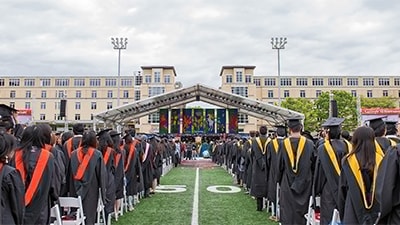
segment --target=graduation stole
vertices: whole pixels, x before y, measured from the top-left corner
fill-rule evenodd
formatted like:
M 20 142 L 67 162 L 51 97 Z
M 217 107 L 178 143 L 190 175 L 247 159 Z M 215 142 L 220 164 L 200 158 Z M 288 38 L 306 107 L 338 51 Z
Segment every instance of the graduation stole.
M 113 149 L 109 147 L 108 148 L 107 146 L 106 151 L 103 156 L 104 162 L 106 166 L 108 162 L 111 155 Z
M 69 139 L 69 141 L 68 139 L 66 143 L 67 151 L 69 158 L 71 158 L 71 154 L 74 149 L 73 148 L 73 137 Z M 82 145 L 81 144 L 81 141 L 80 139 L 78 146 Z
M 261 140 L 258 136 L 256 139 L 256 141 L 258 144 L 259 148 L 260 148 L 263 155 L 265 155 L 267 147 L 268 142 L 269 144 L 270 139 L 267 139 L 264 145 L 264 146 L 263 148 Z
M 352 145 L 348 140 L 344 139 L 343 139 L 346 144 L 348 148 L 348 152 L 351 152 L 352 150 Z
M 53 146 L 49 144 L 45 144 L 44 149 L 46 149 L 46 150 L 51 152 Z
M 277 138 L 274 138 L 272 141 L 273 146 L 276 154 L 277 153 L 278 153 L 279 144 Z
M 396 146 L 397 144 L 394 140 L 390 139 L 389 140 L 390 142 L 392 147 Z
M 298 147 L 297 150 L 297 154 L 296 161 L 295 163 L 294 155 L 291 144 L 290 139 L 291 138 L 286 138 L 284 141 L 284 145 L 288 155 L 292 169 L 294 173 L 297 173 L 298 166 L 299 160 L 302 154 L 306 142 L 306 138 L 303 136 L 302 135 L 299 139 Z
M 146 142 L 145 141 L 146 145 L 145 152 L 143 156 L 142 161 L 143 163 L 147 158 L 147 157 L 149 150 L 150 144 Z
M 324 149 L 325 149 L 330 159 L 331 163 L 332 163 L 337 174 L 340 176 L 340 169 L 338 161 L 334 151 L 329 141 L 325 141 L 324 145 Z
M 384 153 L 379 143 L 375 140 L 374 143 L 375 141 L 375 146 L 376 152 L 382 155 L 383 157 Z
M 372 191 L 371 202 L 372 203 L 368 204 L 366 194 L 365 186 L 363 178 L 361 173 L 361 169 L 355 154 L 353 154 L 349 155 L 347 159 L 351 170 L 354 176 L 362 195 L 364 203 L 364 207 L 367 209 L 371 209 L 373 205 L 375 194 L 375 188 L 377 175 L 379 166 L 382 160 L 384 155 L 382 151 L 382 149 L 378 149 L 376 145 L 375 164 L 372 186 Z M 377 144 L 376 142 L 375 145 Z
M 115 167 L 118 167 L 118 165 L 122 155 L 123 145 L 119 146 L 119 147 L 121 151 L 122 152 L 119 152 L 115 151 L 114 154 L 115 161 L 114 164 L 115 162 Z
M 250 145 L 250 148 L 246 151 L 251 152 L 252 144 L 252 139 L 247 140 L 249 141 Z
M 128 169 L 130 165 L 130 163 L 135 154 L 135 150 L 136 144 L 138 141 L 135 140 L 131 143 L 130 144 L 129 152 L 126 164 L 124 169 L 125 173 Z
M 77 149 L 77 157 L 79 164 L 79 165 L 75 174 L 74 177 L 75 180 L 82 180 L 90 161 L 95 151 L 95 149 L 91 147 L 89 147 L 86 154 L 84 154 L 82 146 Z
M 25 206 L 29 205 L 30 204 L 37 189 L 41 180 L 41 178 L 46 167 L 49 158 L 51 153 L 45 149 L 43 148 L 40 153 L 34 169 L 30 183 L 25 193 Z M 24 167 L 23 156 L 23 152 L 22 150 L 18 150 L 15 154 L 16 169 L 18 170 L 22 178 L 24 185 L 26 181 L 26 172 Z

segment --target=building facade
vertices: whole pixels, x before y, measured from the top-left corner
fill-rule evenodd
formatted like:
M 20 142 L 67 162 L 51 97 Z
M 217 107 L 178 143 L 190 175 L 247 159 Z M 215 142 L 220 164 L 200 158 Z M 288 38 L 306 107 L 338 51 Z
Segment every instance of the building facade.
M 128 104 L 143 99 L 168 92 L 182 87 L 181 83 L 176 81 L 177 75 L 174 66 L 142 66 L 140 71 L 136 71 L 131 75 L 107 75 L 101 76 L 97 75 L 75 76 L 64 75 L 60 76 L 53 75 L 45 76 L 0 76 L 0 102 L 11 106 L 17 109 L 30 109 L 32 113 L 32 123 L 50 123 L 54 129 L 62 130 L 71 124 L 77 121 L 84 123 L 89 127 L 96 123 L 101 128 L 101 121 L 95 121 L 93 115 L 121 105 Z M 316 99 L 321 93 L 332 90 L 344 90 L 349 92 L 354 96 L 362 96 L 372 98 L 386 96 L 396 97 L 400 107 L 400 77 L 395 75 L 385 76 L 358 76 L 336 75 L 306 76 L 302 75 L 290 76 L 263 76 L 255 75 L 255 66 L 239 65 L 235 66 L 222 66 L 219 74 L 221 81 L 220 90 L 257 100 L 273 104 L 277 104 L 279 100 L 279 89 L 281 101 L 287 97 Z M 154 113 L 125 125 L 135 125 L 137 132 L 158 132 L 159 113 Z M 257 128 L 265 122 L 239 113 L 239 132 L 248 132 Z M 60 117 L 60 103 L 62 99 L 67 100 L 66 107 L 66 117 Z

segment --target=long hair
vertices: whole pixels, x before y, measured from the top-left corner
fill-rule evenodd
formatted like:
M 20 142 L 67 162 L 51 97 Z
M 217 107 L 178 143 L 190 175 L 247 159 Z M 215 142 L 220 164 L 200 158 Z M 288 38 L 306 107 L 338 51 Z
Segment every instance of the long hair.
M 89 147 L 96 148 L 97 148 L 97 142 L 96 133 L 93 131 L 87 131 L 83 133 L 82 139 L 80 147 L 81 147 L 83 148 L 83 152 L 86 154 Z
M 109 133 L 107 132 L 103 133 L 99 138 L 99 147 L 98 145 L 99 150 L 103 153 L 106 151 L 107 147 L 109 147 L 113 148 L 114 144 L 112 139 Z
M 47 143 L 45 142 L 50 140 L 50 135 L 51 131 L 50 129 L 50 133 L 47 131 L 45 126 L 32 125 L 25 128 L 22 134 L 19 150 L 24 152 L 23 153 L 23 159 L 25 170 L 28 171 L 28 168 L 31 151 L 32 148 L 42 149 Z
M 7 131 L 0 130 L 0 162 L 3 163 L 5 162 L 8 155 L 14 150 L 16 143 L 16 141 L 14 137 L 6 132 Z
M 353 154 L 356 154 L 360 164 L 361 168 L 362 169 L 366 169 L 370 172 L 374 171 L 375 163 L 375 153 L 376 155 L 375 148 L 375 143 L 374 130 L 369 127 L 363 126 L 356 128 L 352 137 L 352 150 L 349 154 L 349 156 Z

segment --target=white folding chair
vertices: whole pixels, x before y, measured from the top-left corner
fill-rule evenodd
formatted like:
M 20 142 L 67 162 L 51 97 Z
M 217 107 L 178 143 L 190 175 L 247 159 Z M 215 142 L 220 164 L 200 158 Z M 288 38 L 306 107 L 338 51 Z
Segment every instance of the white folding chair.
M 329 224 L 334 225 L 340 224 L 340 220 L 339 211 L 336 209 L 334 209 L 331 222 L 331 223 Z
M 62 222 L 60 211 L 60 208 L 58 204 L 57 204 L 51 208 L 50 215 L 51 218 L 55 218 L 55 221 L 50 225 L 60 225 L 64 224 Z
M 105 212 L 104 208 L 105 208 L 104 204 L 102 200 L 101 190 L 99 190 L 99 196 L 97 210 L 97 219 L 95 224 L 98 225 L 106 225 L 106 219 Z
M 80 196 L 76 197 L 59 197 L 59 204 L 61 208 L 68 208 L 70 213 L 72 208 L 76 209 L 76 218 L 73 219 L 75 220 L 67 220 L 63 219 L 62 222 L 63 225 L 81 225 L 79 224 L 85 225 L 85 217 L 83 211 L 82 201 Z
M 304 216 L 306 219 L 306 225 L 319 225 L 320 223 L 319 217 L 317 217 L 317 216 L 314 209 L 313 208 L 313 196 L 310 196 L 310 198 L 308 208 L 308 212 Z M 320 197 L 315 197 L 316 204 L 315 205 L 316 207 L 320 206 Z

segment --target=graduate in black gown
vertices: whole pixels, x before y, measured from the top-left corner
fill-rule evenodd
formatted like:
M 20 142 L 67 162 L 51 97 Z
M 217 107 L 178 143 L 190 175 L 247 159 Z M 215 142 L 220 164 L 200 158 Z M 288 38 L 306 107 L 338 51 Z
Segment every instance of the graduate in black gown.
M 349 151 L 350 146 L 344 140 L 340 139 L 341 133 L 341 128 L 340 126 L 344 119 L 335 117 L 330 117 L 322 126 L 326 128 L 326 140 L 317 148 L 317 160 L 314 179 L 314 196 L 320 196 L 320 225 L 327 225 L 330 223 L 334 209 L 338 209 L 338 186 L 342 159 Z
M 255 131 L 250 131 L 248 140 L 245 142 L 243 147 L 245 152 L 245 167 L 244 176 L 245 190 L 246 188 L 245 194 L 249 194 L 251 188 L 252 172 L 252 163 L 251 150 L 252 144 L 254 140 L 256 133 Z
M 139 193 L 139 185 L 141 177 L 140 155 L 141 141 L 137 138 L 133 139 L 131 135 L 128 133 L 122 138 L 125 140 L 125 144 L 123 148 L 126 155 L 124 163 L 124 169 L 126 180 L 126 194 L 129 199 L 128 206 L 129 204 L 129 210 L 131 211 L 134 209 L 133 196 Z
M 387 130 L 386 133 L 386 137 L 390 140 L 396 143 L 396 145 L 400 143 L 400 137 L 398 135 L 398 131 L 397 127 L 398 125 L 398 121 L 393 121 L 389 120 L 391 121 L 385 121 Z
M 8 165 L 8 161 L 13 157 L 16 142 L 15 138 L 11 135 L 6 133 L 4 130 L 0 130 L 0 224 L 22 224 L 23 222 L 24 210 L 25 206 L 24 201 L 24 197 L 25 191 L 23 182 L 19 173 L 15 168 Z
M 70 196 L 74 197 L 81 196 L 82 200 L 84 214 L 86 218 L 85 224 L 91 225 L 96 222 L 96 216 L 99 197 L 101 190 L 102 201 L 105 202 L 106 180 L 107 176 L 102 154 L 97 148 L 97 142 L 96 133 L 92 131 L 83 133 L 81 145 L 77 149 L 72 152 L 71 156 L 69 177 L 70 185 Z
M 280 220 L 281 224 L 303 224 L 307 223 L 304 217 L 308 210 L 309 199 L 311 195 L 312 185 L 312 180 L 315 161 L 315 153 L 314 144 L 312 141 L 301 135 L 302 125 L 299 118 L 291 118 L 288 122 L 288 126 L 290 135 L 288 138 L 284 139 L 282 148 L 279 154 L 278 169 L 279 167 L 278 180 L 281 188 L 280 195 Z
M 374 132 L 370 127 L 362 126 L 356 129 L 353 135 L 352 142 L 352 150 L 342 161 L 342 167 L 340 175 L 338 194 L 338 208 L 340 215 L 342 224 L 374 224 L 378 218 L 379 204 L 376 200 L 375 189 L 376 191 L 376 180 L 378 169 L 383 158 L 384 154 L 381 150 L 375 147 L 374 140 Z
M 121 142 L 120 133 L 114 130 L 112 130 L 109 132 L 113 142 L 114 156 L 114 166 L 115 170 L 114 174 L 115 188 L 115 194 L 116 202 L 115 200 L 114 210 L 116 218 L 117 221 L 118 219 L 118 212 L 117 212 L 120 207 L 122 203 L 122 199 L 124 198 L 124 169 L 125 151 L 123 150 L 123 146 L 121 146 Z
M 371 127 L 374 131 L 375 137 L 375 141 L 380 145 L 375 147 L 381 148 L 381 150 L 385 153 L 387 149 L 391 146 L 395 146 L 397 144 L 393 141 L 392 141 L 385 136 L 386 134 L 386 125 L 382 118 L 384 118 L 387 116 L 379 116 L 369 120 L 369 127 Z

